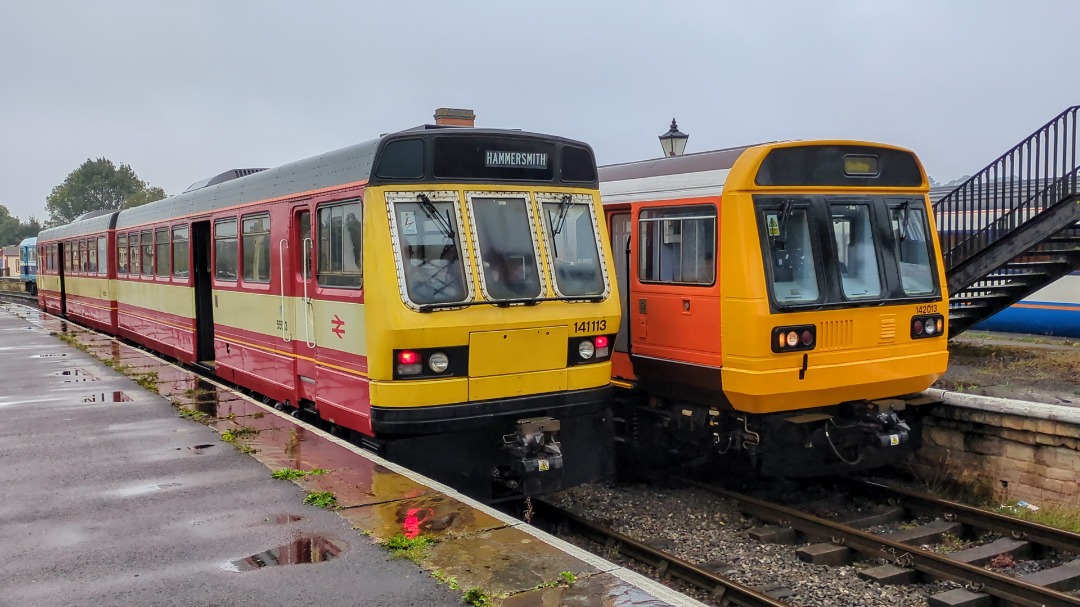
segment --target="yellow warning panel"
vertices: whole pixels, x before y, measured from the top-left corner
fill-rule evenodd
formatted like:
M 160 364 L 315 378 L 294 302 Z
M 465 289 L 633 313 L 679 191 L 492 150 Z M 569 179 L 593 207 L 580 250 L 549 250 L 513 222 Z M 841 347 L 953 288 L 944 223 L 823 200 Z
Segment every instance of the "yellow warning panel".
M 475 332 L 470 334 L 469 353 L 469 377 L 481 377 L 560 369 L 565 368 L 567 363 L 568 343 L 568 330 L 566 326 L 499 331 Z
M 777 214 L 767 214 L 766 216 L 767 230 L 768 236 L 773 237 L 780 235 L 780 231 Z

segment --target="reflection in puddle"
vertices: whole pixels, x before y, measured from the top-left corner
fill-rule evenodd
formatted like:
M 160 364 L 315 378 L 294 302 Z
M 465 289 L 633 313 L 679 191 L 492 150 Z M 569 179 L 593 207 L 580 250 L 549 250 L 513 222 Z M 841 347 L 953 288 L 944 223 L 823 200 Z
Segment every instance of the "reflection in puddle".
M 270 566 L 315 563 L 331 560 L 340 554 L 342 550 L 335 542 L 323 536 L 303 536 L 287 544 L 248 557 L 223 564 L 222 568 L 229 571 L 243 572 Z
M 191 391 L 190 395 L 193 400 L 193 405 L 196 410 L 212 417 L 217 417 L 219 401 L 219 396 L 217 390 L 217 386 L 202 379 L 197 379 L 195 388 Z
M 85 369 L 76 368 L 59 371 L 52 374 L 53 376 L 66 377 L 63 381 L 66 383 L 71 383 L 93 381 L 100 381 L 100 379 Z
M 67 353 L 48 353 L 46 354 L 31 355 L 31 358 L 48 358 L 63 357 L 67 356 Z
M 99 393 L 84 397 L 83 400 L 84 403 L 103 403 L 110 402 L 114 403 L 121 402 L 132 402 L 134 399 L 122 391 L 114 391 L 110 393 Z
M 280 514 L 276 516 L 276 524 L 285 524 L 298 521 L 303 520 L 302 516 L 290 514 Z

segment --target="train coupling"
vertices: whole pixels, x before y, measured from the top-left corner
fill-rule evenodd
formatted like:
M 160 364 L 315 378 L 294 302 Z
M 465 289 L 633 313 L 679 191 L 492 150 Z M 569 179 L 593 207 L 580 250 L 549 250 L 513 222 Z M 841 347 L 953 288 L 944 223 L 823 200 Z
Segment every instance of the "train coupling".
M 536 417 L 516 420 L 515 425 L 515 433 L 503 435 L 503 445 L 504 453 L 509 459 L 508 465 L 498 466 L 496 474 L 504 484 L 527 496 L 541 494 L 564 489 L 562 444 L 559 442 L 560 420 L 549 417 Z

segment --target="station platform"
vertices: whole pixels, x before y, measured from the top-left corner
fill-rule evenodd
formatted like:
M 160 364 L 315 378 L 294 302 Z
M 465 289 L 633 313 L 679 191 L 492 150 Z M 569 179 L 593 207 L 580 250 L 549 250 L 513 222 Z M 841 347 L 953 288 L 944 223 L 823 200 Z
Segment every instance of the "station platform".
M 560 605 L 678 607 L 703 605 L 647 578 L 591 554 L 258 402 L 125 344 L 23 306 L 0 305 L 0 355 L 4 377 L 0 403 L 0 542 L 7 550 L 0 564 L 0 605 L 391 605 L 460 606 L 470 588 L 474 600 L 515 607 Z M 411 560 L 394 555 L 390 540 L 413 547 Z M 272 478 L 272 471 L 295 470 L 288 481 Z M 332 510 L 305 503 L 331 499 Z M 407 540 L 431 538 L 431 544 L 420 548 Z

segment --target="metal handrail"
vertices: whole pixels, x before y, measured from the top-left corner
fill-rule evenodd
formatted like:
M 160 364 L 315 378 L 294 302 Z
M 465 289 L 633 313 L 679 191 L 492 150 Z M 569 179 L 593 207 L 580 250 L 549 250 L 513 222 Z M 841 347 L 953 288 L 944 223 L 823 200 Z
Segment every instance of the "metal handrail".
M 933 205 L 938 229 L 947 244 L 949 234 L 956 239 L 944 254 L 946 270 L 951 269 L 973 257 L 986 247 L 1002 238 L 1024 221 L 1030 220 L 1066 196 L 1076 194 L 1080 159 L 1077 154 L 1079 106 L 1071 106 Z

